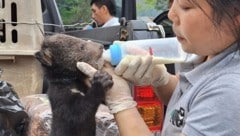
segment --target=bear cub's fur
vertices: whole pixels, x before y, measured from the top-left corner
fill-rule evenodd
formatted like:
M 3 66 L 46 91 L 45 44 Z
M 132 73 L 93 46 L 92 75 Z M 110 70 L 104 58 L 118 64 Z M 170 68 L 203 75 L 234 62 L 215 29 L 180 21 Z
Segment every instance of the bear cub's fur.
M 103 49 L 103 45 L 99 44 L 95 42 L 87 41 L 75 37 L 62 34 L 56 34 L 45 38 L 42 44 L 41 50 L 36 53 L 35 56 L 39 61 L 42 65 L 44 73 L 47 78 L 48 82 L 48 88 L 47 92 L 50 102 L 53 116 L 52 121 L 51 132 L 51 136 L 95 136 L 96 132 L 96 126 L 95 115 L 97 111 L 98 106 L 104 101 L 105 97 L 105 92 L 112 87 L 113 83 L 112 78 L 109 74 L 100 70 L 102 67 L 104 62 L 102 58 Z M 92 79 L 90 88 L 85 82 L 89 78 L 77 69 L 76 65 L 78 61 L 86 62 L 98 70 Z

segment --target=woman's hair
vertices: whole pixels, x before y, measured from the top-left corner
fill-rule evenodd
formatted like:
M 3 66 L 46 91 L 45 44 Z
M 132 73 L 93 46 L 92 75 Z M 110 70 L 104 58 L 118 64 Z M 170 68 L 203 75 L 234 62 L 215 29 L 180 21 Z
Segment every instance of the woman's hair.
M 92 6 L 94 4 L 99 8 L 103 6 L 104 5 L 108 8 L 109 12 L 112 16 L 115 16 L 116 14 L 116 5 L 114 0 L 91 0 L 90 5 Z
M 216 28 L 223 22 L 227 23 L 235 37 L 236 37 L 238 43 L 240 46 L 240 24 L 239 19 L 237 23 L 236 20 L 237 22 L 236 18 L 235 20 L 236 16 L 240 16 L 240 0 L 207 0 L 205 1 L 209 4 L 213 11 L 213 16 L 212 21 Z M 199 4 L 195 1 L 197 0 L 189 0 L 191 1 L 195 4 L 197 5 Z

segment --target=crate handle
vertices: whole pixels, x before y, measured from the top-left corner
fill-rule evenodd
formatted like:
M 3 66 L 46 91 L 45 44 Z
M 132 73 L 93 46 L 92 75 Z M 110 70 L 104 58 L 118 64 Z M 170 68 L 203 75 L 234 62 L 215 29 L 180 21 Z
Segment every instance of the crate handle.
M 8 55 L 2 56 L 0 54 L 0 61 L 3 60 L 9 60 L 15 62 L 15 56 Z

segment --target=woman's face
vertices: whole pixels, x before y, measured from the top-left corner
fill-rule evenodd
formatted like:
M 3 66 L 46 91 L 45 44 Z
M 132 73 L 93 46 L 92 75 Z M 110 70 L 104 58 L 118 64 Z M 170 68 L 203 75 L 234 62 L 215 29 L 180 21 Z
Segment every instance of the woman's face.
M 224 21 L 217 29 L 213 24 L 212 19 L 212 10 L 208 3 L 204 0 L 194 0 L 200 5 L 198 6 L 189 0 L 174 0 L 169 12 L 168 17 L 173 23 L 173 31 L 175 32 L 176 36 L 181 44 L 183 48 L 186 52 L 193 53 L 204 56 L 214 56 L 232 44 L 235 40 L 233 35 Z

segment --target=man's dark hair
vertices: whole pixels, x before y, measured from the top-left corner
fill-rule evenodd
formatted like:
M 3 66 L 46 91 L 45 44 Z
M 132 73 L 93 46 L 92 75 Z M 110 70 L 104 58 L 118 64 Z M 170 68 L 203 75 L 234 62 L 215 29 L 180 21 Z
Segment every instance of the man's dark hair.
M 108 8 L 109 12 L 112 16 L 115 16 L 116 14 L 116 5 L 114 0 L 91 0 L 90 6 L 91 5 L 92 6 L 94 4 L 99 8 L 103 6 L 104 5 Z

